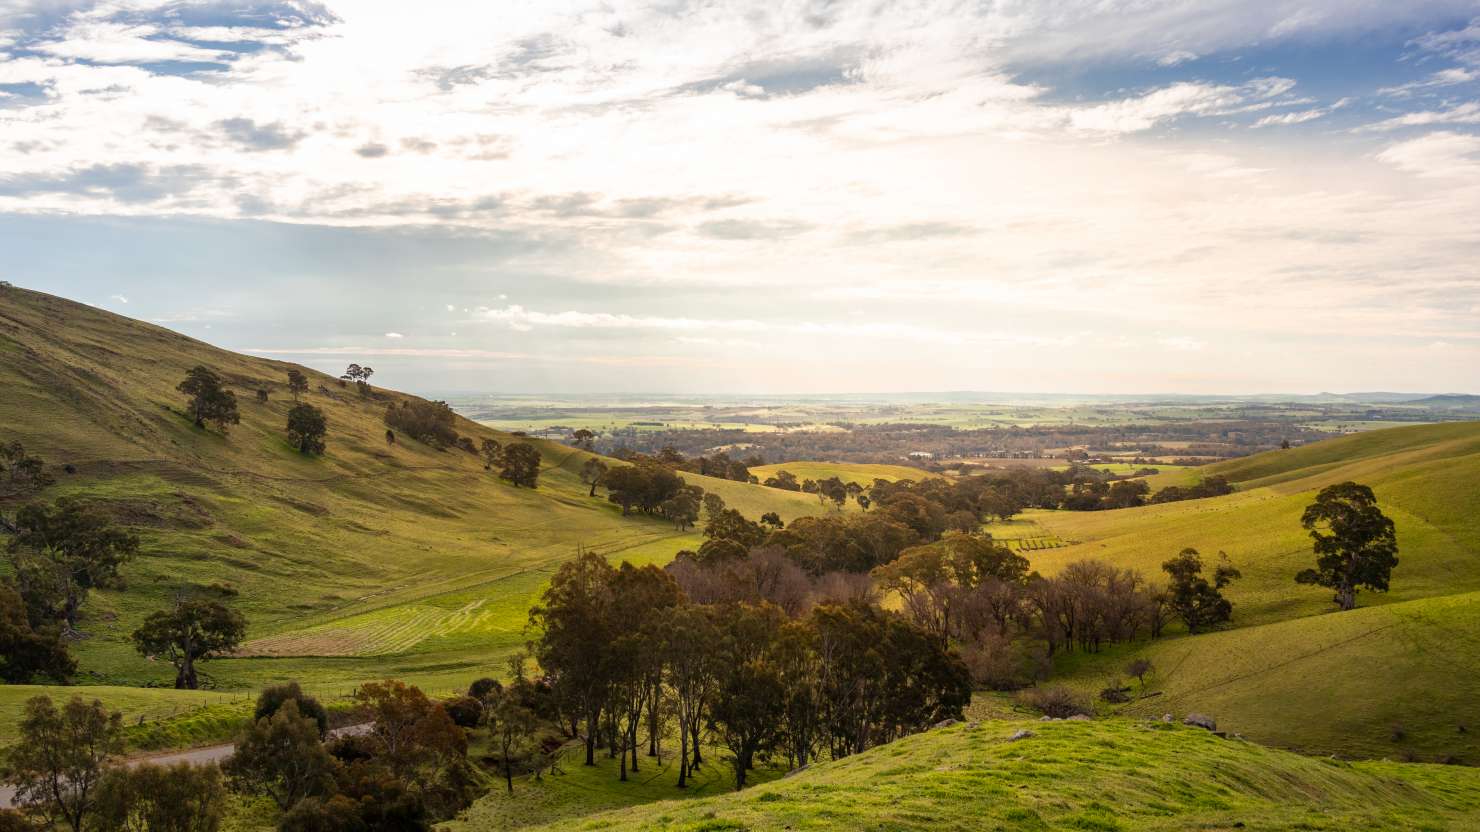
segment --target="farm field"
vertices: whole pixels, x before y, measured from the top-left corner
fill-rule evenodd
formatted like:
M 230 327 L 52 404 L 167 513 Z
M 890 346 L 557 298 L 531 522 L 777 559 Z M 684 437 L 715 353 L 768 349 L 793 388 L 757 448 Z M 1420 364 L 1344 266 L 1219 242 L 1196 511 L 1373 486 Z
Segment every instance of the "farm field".
M 293 677 L 330 698 L 346 694 L 360 681 L 396 676 L 437 691 L 452 691 L 500 666 L 503 655 L 522 646 L 528 607 L 558 564 L 582 547 L 638 562 L 665 562 L 681 549 L 697 547 L 699 537 L 655 518 L 627 517 L 578 479 L 589 453 L 534 439 L 544 458 L 538 490 L 515 488 L 484 469 L 478 457 L 456 450 L 440 451 L 410 440 L 387 444 L 381 414 L 400 394 L 380 390 L 367 399 L 324 374 L 310 372 L 307 400 L 323 409 L 329 422 L 328 454 L 313 460 L 288 447 L 282 428 L 292 401 L 286 390 L 284 363 L 226 352 L 160 328 L 38 293 L 10 290 L 0 317 L 0 440 L 17 440 L 53 465 L 73 465 L 42 497 L 85 496 L 137 531 L 142 551 L 123 571 L 126 588 L 94 591 L 83 610 L 79 682 L 97 687 L 104 702 L 140 714 L 148 709 L 124 697 L 121 686 L 170 683 L 172 670 L 138 656 L 127 634 L 181 590 L 207 592 L 228 601 L 248 618 L 248 643 L 241 656 L 203 664 L 209 684 L 222 691 L 245 691 Z M 196 363 L 214 368 L 237 393 L 242 419 L 227 435 L 197 430 L 179 412 L 178 380 Z M 817 511 L 814 496 L 685 474 L 751 517 L 773 510 L 786 520 Z M 459 434 L 508 442 L 516 438 L 460 419 Z M 255 401 L 256 389 L 268 390 L 268 402 Z
M 819 480 L 836 477 L 845 482 L 853 482 L 866 487 L 870 486 L 876 478 L 890 481 L 907 480 L 920 480 L 928 477 L 937 476 L 921 469 L 903 465 L 856 463 L 840 463 L 805 461 L 793 461 L 750 468 L 751 473 L 763 481 L 783 470 L 790 472 L 801 482 L 808 479 Z
M 817 764 L 796 775 L 735 793 L 696 800 L 670 800 L 595 814 L 577 821 L 562 820 L 534 828 L 552 830 L 890 829 L 1179 830 L 1189 829 L 1320 830 L 1465 830 L 1480 824 L 1480 772 L 1467 768 L 1367 762 L 1349 763 L 1302 756 L 1245 742 L 1221 739 L 1200 729 L 1125 719 L 1056 723 L 993 721 L 959 724 L 908 737 L 841 760 Z M 459 830 L 501 829 L 495 818 L 458 825 Z M 1013 742 L 1016 731 L 1027 731 L 1029 736 Z

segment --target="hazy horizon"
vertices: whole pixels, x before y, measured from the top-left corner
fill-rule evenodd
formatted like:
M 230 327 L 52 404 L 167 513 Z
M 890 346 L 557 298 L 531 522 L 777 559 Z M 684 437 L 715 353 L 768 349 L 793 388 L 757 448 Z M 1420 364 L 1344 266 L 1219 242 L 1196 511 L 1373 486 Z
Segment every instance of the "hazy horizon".
M 1480 393 L 1480 1 L 1444 0 L 1411 5 L 1325 0 L 1002 3 L 669 3 L 419 4 L 414 8 L 359 2 L 0 1 L 0 278 L 162 324 L 221 346 L 337 372 L 350 360 L 375 366 L 377 383 L 405 390 L 770 394 L 989 390 L 1086 395 L 1299 395 L 1331 390 Z

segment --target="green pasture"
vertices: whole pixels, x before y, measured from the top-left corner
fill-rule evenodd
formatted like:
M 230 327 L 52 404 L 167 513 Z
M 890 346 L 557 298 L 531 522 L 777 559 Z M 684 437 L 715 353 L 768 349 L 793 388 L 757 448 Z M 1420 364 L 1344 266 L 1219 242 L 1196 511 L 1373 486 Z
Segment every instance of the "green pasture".
M 1466 830 L 1480 825 L 1480 772 L 1457 767 L 1345 762 L 1302 756 L 1242 741 L 1221 739 L 1201 729 L 1116 718 L 1089 722 L 984 721 L 936 729 L 736 793 L 691 800 L 664 800 L 591 815 L 579 820 L 561 818 L 536 828 L 554 830 L 943 830 L 1146 830 L 1229 829 L 1270 830 Z M 471 816 L 454 828 L 471 832 L 509 828 L 505 817 L 495 812 Z M 1013 741 L 1019 730 L 1030 735 Z

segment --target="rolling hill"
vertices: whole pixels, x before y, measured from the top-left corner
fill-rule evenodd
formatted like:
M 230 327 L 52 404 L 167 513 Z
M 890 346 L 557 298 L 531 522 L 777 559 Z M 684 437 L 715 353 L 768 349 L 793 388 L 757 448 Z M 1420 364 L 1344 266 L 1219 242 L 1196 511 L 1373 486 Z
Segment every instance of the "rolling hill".
M 365 679 L 397 676 L 444 691 L 501 666 L 501 657 L 522 645 L 527 608 L 557 564 L 582 547 L 638 562 L 664 562 L 700 539 L 658 519 L 620 516 L 618 507 L 588 494 L 578 472 L 589 454 L 560 444 L 534 441 L 544 456 L 538 490 L 511 487 L 462 450 L 440 451 L 408 439 L 387 445 L 382 417 L 386 405 L 405 396 L 378 389 L 368 398 L 313 370 L 306 400 L 324 410 L 329 424 L 328 453 L 320 459 L 301 456 L 285 440 L 287 364 L 225 351 L 167 330 L 45 294 L 11 288 L 0 295 L 0 441 L 19 440 L 58 472 L 58 482 L 40 496 L 82 495 L 140 533 L 141 556 L 125 567 L 126 588 L 94 593 L 84 609 L 80 683 L 95 685 L 169 684 L 169 671 L 136 655 L 127 637 L 143 617 L 183 590 L 228 594 L 250 623 L 244 656 L 205 665 L 217 689 L 244 691 L 292 677 L 328 695 L 346 692 Z M 174 385 L 197 363 L 218 371 L 237 395 L 242 422 L 225 435 L 195 428 L 181 412 L 184 402 Z M 774 510 L 787 520 L 816 510 L 813 496 L 685 474 L 751 516 Z M 508 442 L 514 438 L 460 418 L 459 434 Z M 160 692 L 172 708 L 210 697 Z M 0 686 L 0 711 L 19 693 Z M 130 712 L 154 712 L 129 702 Z
M 1097 513 L 1031 512 L 1025 520 L 1069 545 L 1030 553 L 1035 567 L 1050 574 L 1075 559 L 1101 558 L 1161 579 L 1160 564 L 1188 545 L 1211 557 L 1224 550 L 1244 575 L 1227 593 L 1235 605 L 1233 630 L 1066 658 L 1059 664 L 1081 687 L 1098 692 L 1133 655 L 1147 655 L 1159 669 L 1154 686 L 1163 696 L 1126 707 L 1135 713 L 1204 711 L 1216 715 L 1222 725 L 1262 742 L 1315 752 L 1480 762 L 1476 726 L 1480 721 L 1480 531 L 1480 423 L 1449 423 L 1380 430 L 1198 468 L 1200 475 L 1226 475 L 1239 490 L 1224 497 Z M 1401 556 L 1388 594 L 1362 593 L 1357 611 L 1336 613 L 1326 590 L 1294 584 L 1293 575 L 1312 561 L 1310 542 L 1298 519 L 1321 487 L 1347 480 L 1369 484 L 1396 525 Z
M 960 724 L 905 738 L 838 761 L 817 764 L 792 776 L 727 795 L 655 802 L 535 827 L 544 830 L 848 830 L 1190 830 L 1464 830 L 1480 825 L 1480 771 L 1456 767 L 1369 762 L 1352 763 L 1306 757 L 1237 740 L 1220 739 L 1204 730 L 1153 722 L 1116 719 L 1089 722 L 1023 723 L 996 721 Z M 512 828 L 498 810 L 506 797 L 490 794 L 464 820 L 449 825 L 455 832 L 484 832 Z M 530 784 L 523 788 L 559 790 L 561 786 Z M 1032 735 L 1014 741 L 1018 730 Z

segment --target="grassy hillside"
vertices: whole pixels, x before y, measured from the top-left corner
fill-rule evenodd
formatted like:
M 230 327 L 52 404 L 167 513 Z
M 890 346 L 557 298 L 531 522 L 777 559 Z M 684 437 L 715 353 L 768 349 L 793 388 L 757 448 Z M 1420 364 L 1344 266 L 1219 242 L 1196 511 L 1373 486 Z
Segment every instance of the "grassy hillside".
M 640 562 L 663 562 L 700 539 L 657 519 L 621 517 L 618 507 L 588 495 L 577 474 L 588 454 L 560 445 L 535 441 L 545 457 L 539 490 L 516 489 L 484 470 L 479 459 L 459 451 L 438 451 L 407 439 L 388 446 L 381 414 L 401 394 L 377 390 L 369 399 L 310 369 L 307 401 L 324 409 L 329 423 L 328 452 L 322 459 L 300 456 L 285 441 L 287 363 L 231 353 L 157 327 L 35 292 L 9 288 L 0 301 L 0 440 L 18 439 L 50 464 L 76 466 L 41 497 L 80 495 L 97 502 L 141 535 L 142 555 L 125 568 L 126 589 L 95 593 L 86 606 L 82 628 L 90 636 L 76 646 L 86 684 L 127 685 L 168 682 L 169 670 L 136 656 L 126 638 L 140 620 L 182 590 L 225 585 L 250 624 L 246 657 L 209 663 L 205 668 L 221 689 L 243 689 L 294 676 L 325 693 L 346 692 L 361 680 L 396 675 L 440 690 L 455 687 L 499 664 L 500 657 L 522 643 L 527 608 L 557 564 L 581 547 Z M 214 368 L 237 394 L 242 420 L 226 436 L 192 427 L 174 386 L 197 363 Z M 685 474 L 751 516 L 774 510 L 787 520 L 816 510 L 814 497 Z M 461 419 L 457 431 L 475 438 L 514 438 Z M 257 389 L 269 390 L 268 403 L 256 402 Z M 15 691 L 0 688 L 2 708 Z
M 918 735 L 738 793 L 695 800 L 670 800 L 592 815 L 579 821 L 563 820 L 538 829 L 671 830 L 869 829 L 1138 830 L 1230 829 L 1271 830 L 1463 830 L 1480 825 L 1480 773 L 1470 769 L 1372 762 L 1350 763 L 1306 757 L 1241 741 L 1220 739 L 1200 729 L 1126 720 L 1092 722 L 963 724 Z M 504 798 L 490 796 L 456 829 L 470 832 L 506 828 L 501 815 L 479 812 Z M 1015 742 L 1010 737 L 1021 728 L 1035 735 Z
M 1208 466 L 1199 473 L 1227 475 L 1240 490 L 1225 497 L 1098 513 L 1032 512 L 1023 521 L 1070 545 L 1029 553 L 1035 567 L 1050 574 L 1073 560 L 1094 557 L 1133 567 L 1158 580 L 1162 562 L 1189 545 L 1212 557 L 1224 550 L 1245 576 L 1227 592 L 1235 604 L 1234 630 L 1192 638 L 1171 638 L 1141 649 L 1160 668 L 1154 688 L 1165 691 L 1165 698 L 1146 702 L 1142 712 L 1202 710 L 1216 714 L 1222 724 L 1264 742 L 1328 752 L 1480 761 L 1475 731 L 1459 729 L 1480 723 L 1480 638 L 1480 432 L 1480 423 L 1451 423 L 1376 431 Z M 1298 519 L 1320 487 L 1349 479 L 1370 485 L 1396 525 L 1401 554 L 1389 594 L 1360 594 L 1358 611 L 1334 613 L 1329 592 L 1293 583 L 1294 574 L 1312 562 L 1310 542 Z M 1085 688 L 1098 691 L 1132 654 L 1118 649 L 1100 657 L 1072 657 L 1060 664 Z

